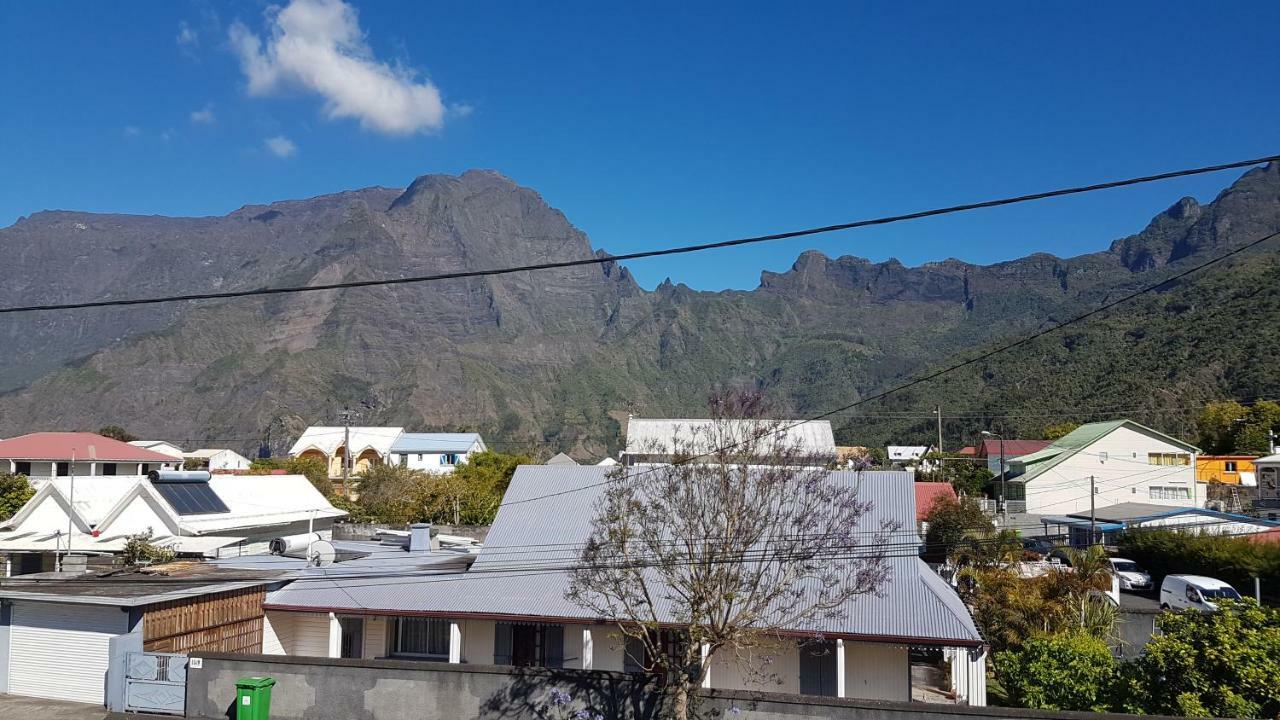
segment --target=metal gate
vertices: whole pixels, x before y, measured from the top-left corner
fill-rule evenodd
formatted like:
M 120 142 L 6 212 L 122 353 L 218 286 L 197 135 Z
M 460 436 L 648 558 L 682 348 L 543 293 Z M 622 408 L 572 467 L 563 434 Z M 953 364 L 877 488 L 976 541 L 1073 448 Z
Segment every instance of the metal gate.
M 181 715 L 185 714 L 185 700 L 188 656 L 182 654 L 135 652 L 129 652 L 127 656 L 125 682 L 125 710 L 129 712 L 159 713 Z

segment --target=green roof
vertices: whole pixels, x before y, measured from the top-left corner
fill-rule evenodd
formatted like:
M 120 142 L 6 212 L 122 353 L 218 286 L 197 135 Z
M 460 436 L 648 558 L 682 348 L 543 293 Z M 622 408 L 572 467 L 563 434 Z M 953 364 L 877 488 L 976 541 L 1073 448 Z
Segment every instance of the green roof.
M 1025 473 L 1013 480 L 1025 483 L 1032 480 L 1115 430 L 1125 427 L 1165 441 L 1193 453 L 1198 453 L 1199 449 L 1187 443 L 1128 419 L 1119 419 L 1110 421 L 1090 423 L 1082 425 L 1041 450 L 1013 459 L 1026 467 Z

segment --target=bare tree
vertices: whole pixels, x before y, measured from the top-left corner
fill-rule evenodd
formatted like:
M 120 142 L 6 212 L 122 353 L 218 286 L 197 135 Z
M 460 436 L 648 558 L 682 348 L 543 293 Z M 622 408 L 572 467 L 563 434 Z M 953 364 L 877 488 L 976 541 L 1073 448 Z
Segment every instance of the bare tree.
M 868 532 L 857 528 L 871 506 L 857 498 L 857 483 L 838 482 L 824 466 L 829 458 L 815 458 L 786 431 L 788 422 L 763 419 L 767 410 L 758 397 L 718 395 L 711 403 L 712 423 L 679 429 L 670 445 L 645 451 L 674 458 L 671 463 L 619 469 L 597 502 L 590 533 L 566 596 L 587 610 L 616 622 L 621 634 L 643 648 L 643 657 L 631 658 L 647 670 L 664 673 L 671 696 L 672 716 L 685 720 L 714 656 L 731 656 L 748 672 L 766 676 L 773 648 L 796 643 L 795 635 L 817 635 L 828 622 L 844 616 L 857 596 L 877 592 L 889 578 L 885 541 L 898 525 L 884 522 Z

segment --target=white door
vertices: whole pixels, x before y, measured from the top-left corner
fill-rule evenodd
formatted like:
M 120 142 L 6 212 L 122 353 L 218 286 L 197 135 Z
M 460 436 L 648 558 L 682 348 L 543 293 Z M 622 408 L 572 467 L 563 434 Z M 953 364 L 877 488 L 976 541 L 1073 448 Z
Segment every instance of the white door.
M 101 704 L 105 703 L 105 687 L 109 656 L 109 638 L 127 632 L 128 614 L 118 607 L 15 601 L 11 618 L 9 694 Z

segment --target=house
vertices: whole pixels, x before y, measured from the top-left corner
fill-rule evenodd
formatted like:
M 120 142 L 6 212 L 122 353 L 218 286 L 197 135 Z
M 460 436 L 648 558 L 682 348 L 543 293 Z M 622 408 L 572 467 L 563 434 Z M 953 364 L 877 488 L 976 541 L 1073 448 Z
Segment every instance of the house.
M 157 469 L 174 469 L 182 464 L 179 458 L 92 433 L 82 432 L 36 432 L 0 441 L 0 468 L 11 473 L 26 475 L 33 486 L 38 488 L 52 478 L 74 476 L 82 478 L 124 475 L 140 476 Z
M 578 465 L 577 461 L 565 453 L 560 452 L 546 461 L 545 465 Z
M 1085 424 L 1038 451 L 1012 459 L 1012 465 L 1017 476 L 1008 481 L 1006 497 L 1011 512 L 1038 515 L 1064 515 L 1089 511 L 1091 505 L 1101 508 L 1122 503 L 1149 503 L 1175 507 L 1203 507 L 1204 499 L 1196 488 L 1195 469 L 1196 447 L 1127 419 Z
M 474 454 L 486 451 L 486 447 L 480 435 L 476 433 L 402 433 L 393 443 L 389 451 L 389 463 L 430 472 L 452 472 L 455 466 L 466 461 Z
M 886 447 L 886 455 L 890 466 L 901 468 L 918 468 L 926 471 L 932 469 L 933 463 L 924 457 L 935 450 L 932 446 L 901 446 L 891 445 Z
M 221 569 L 202 563 L 182 562 L 114 573 L 108 576 L 47 574 L 0 580 L 0 693 L 97 704 L 123 711 L 118 702 L 124 690 L 125 651 L 181 653 L 198 650 L 255 654 L 262 646 L 264 613 L 262 605 L 268 590 L 281 586 L 282 573 Z
M 1133 529 L 1167 529 L 1200 534 L 1241 536 L 1265 533 L 1280 528 L 1279 523 L 1248 516 L 1195 507 L 1178 507 L 1138 502 L 1126 502 L 1095 509 L 1092 514 L 1085 512 L 1071 513 L 1065 516 L 1042 516 L 1039 521 L 1044 525 L 1046 536 L 1067 535 L 1073 545 L 1089 545 L 1091 524 L 1094 532 L 1109 545 L 1116 534 Z
M 921 536 L 927 532 L 928 524 L 925 519 L 937 502 L 958 501 L 958 497 L 952 485 L 947 482 L 916 482 L 914 485 L 916 517 L 916 526 Z
M 250 460 L 230 449 L 199 449 L 192 452 L 183 454 L 185 468 L 192 469 L 204 469 L 213 472 L 232 472 L 248 470 L 252 464 Z
M 383 567 L 381 576 L 335 575 L 312 582 L 298 581 L 267 595 L 263 653 L 375 659 L 390 658 L 457 663 L 520 665 L 639 672 L 634 653 L 610 619 L 598 617 L 564 598 L 570 579 L 564 566 L 589 535 L 593 506 L 611 476 L 610 467 L 543 465 L 518 468 L 486 540 L 469 570 L 458 572 L 393 571 L 394 563 Z M 891 577 L 879 594 L 858 596 L 839 617 L 775 629 L 778 647 L 771 649 L 777 682 L 750 676 L 731 655 L 719 655 L 711 662 L 707 688 L 754 690 L 909 701 L 911 697 L 910 647 L 943 648 L 949 655 L 963 703 L 985 705 L 983 641 L 958 595 L 911 552 L 889 554 Z M 872 532 L 886 521 L 910 527 L 916 516 L 913 475 L 903 472 L 829 472 L 825 482 L 859 486 L 859 497 L 872 505 L 856 532 Z M 536 557 L 548 566 L 531 573 L 527 564 Z
M 7 576 L 61 569 L 83 571 L 92 567 L 110 568 L 123 551 L 129 535 L 152 532 L 154 544 L 171 548 L 184 557 L 217 557 L 223 555 L 265 552 L 271 539 L 309 533 L 329 537 L 334 520 L 347 514 L 335 508 L 301 475 L 244 476 L 198 472 L 155 472 L 150 476 L 58 477 L 46 482 L 12 518 L 0 524 L 0 550 Z
M 1255 511 L 1259 516 L 1271 519 L 1280 519 L 1280 454 L 1272 454 L 1264 457 L 1257 458 L 1254 462 L 1257 473 L 1258 494 L 1255 504 Z
M 1051 441 L 1043 440 L 1007 439 L 1003 442 L 1003 454 L 1005 474 L 1006 478 L 1014 477 L 1013 459 L 1024 455 L 1028 455 L 1039 451 L 1050 445 Z M 985 438 L 976 448 L 976 457 L 985 460 L 987 468 L 993 475 L 998 477 L 1001 472 L 1001 439 Z
M 130 445 L 149 450 L 171 457 L 177 462 L 181 462 L 185 452 L 183 449 L 172 443 L 166 441 L 154 440 L 137 440 L 133 441 L 128 441 Z
M 750 420 L 719 421 L 710 419 L 646 419 L 628 418 L 625 441 L 625 449 L 621 455 L 621 464 L 628 465 L 671 462 L 678 450 L 683 453 L 703 454 L 741 442 L 756 433 L 771 430 L 776 440 L 763 441 L 762 448 L 777 443 L 777 447 L 795 451 L 805 464 L 825 465 L 836 460 L 836 447 L 830 421 Z
M 306 429 L 289 451 L 289 456 L 305 458 L 312 457 L 322 459 L 327 465 L 330 478 L 336 480 L 344 477 L 344 462 L 349 453 L 352 459 L 350 470 L 351 475 L 359 474 L 374 464 L 385 462 L 395 442 L 403 433 L 403 427 L 341 427 L 313 426 Z M 345 443 L 349 435 L 351 445 L 349 452 Z
M 1247 487 L 1257 487 L 1254 462 L 1258 457 L 1251 455 L 1199 455 L 1196 462 L 1196 480 L 1202 483 L 1217 483 Z

